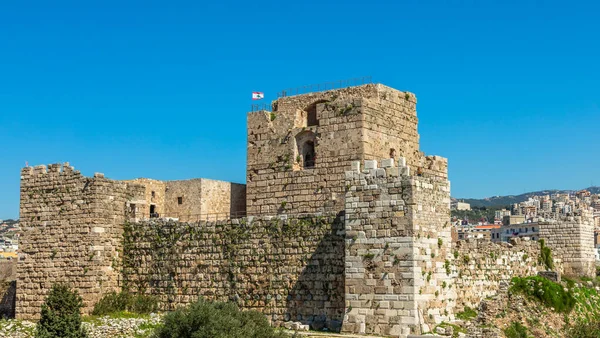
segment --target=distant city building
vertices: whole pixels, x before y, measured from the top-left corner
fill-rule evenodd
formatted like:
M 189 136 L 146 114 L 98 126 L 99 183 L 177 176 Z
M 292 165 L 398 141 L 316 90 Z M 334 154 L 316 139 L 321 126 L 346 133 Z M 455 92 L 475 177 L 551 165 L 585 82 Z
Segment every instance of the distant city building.
M 503 221 L 502 223 L 504 226 L 516 224 L 521 224 L 525 222 L 525 216 L 521 215 L 508 215 L 503 217 Z
M 464 226 L 458 226 L 457 228 L 458 240 L 464 240 L 469 238 L 478 239 L 491 240 L 492 229 L 498 229 L 502 226 L 498 225 L 489 224 L 487 225 L 478 225 L 474 226 L 470 225 Z
M 510 210 L 502 209 L 500 210 L 496 210 L 495 213 L 495 218 L 501 220 L 502 220 L 504 216 L 509 216 L 511 215 L 511 211 Z
M 470 204 L 468 203 L 457 201 L 451 203 L 451 209 L 456 210 L 471 210 Z
M 539 240 L 539 228 L 537 223 L 523 223 L 521 224 L 516 224 L 504 225 L 500 227 L 492 229 L 491 234 L 491 240 L 494 242 L 509 242 L 511 238 L 522 237 L 528 237 L 532 240 Z

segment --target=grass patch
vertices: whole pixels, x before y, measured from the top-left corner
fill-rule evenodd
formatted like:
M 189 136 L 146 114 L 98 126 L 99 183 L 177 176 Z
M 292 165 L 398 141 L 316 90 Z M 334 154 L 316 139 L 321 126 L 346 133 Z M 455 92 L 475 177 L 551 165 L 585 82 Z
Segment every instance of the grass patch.
M 510 290 L 513 293 L 520 293 L 530 297 L 536 299 L 548 307 L 553 308 L 556 312 L 563 313 L 569 313 L 574 308 L 576 301 L 571 290 L 565 291 L 563 286 L 542 277 L 533 276 L 524 278 L 516 277 L 512 278 Z
M 456 313 L 456 318 L 463 320 L 468 321 L 472 319 L 477 317 L 478 313 L 473 309 L 472 309 L 469 307 L 465 307 L 463 311 L 461 312 Z
M 134 295 L 124 292 L 116 293 L 115 291 L 104 296 L 101 300 L 96 303 L 92 312 L 92 315 L 99 316 L 114 314 L 120 315 L 122 316 L 128 313 L 135 314 L 145 314 L 155 312 L 158 308 L 158 300 L 156 297 L 144 295 Z M 122 318 L 131 318 L 129 317 L 119 317 Z
M 504 335 L 505 333 L 506 338 L 528 338 L 527 329 L 527 328 L 520 323 L 518 322 L 512 322 L 512 324 L 504 330 Z

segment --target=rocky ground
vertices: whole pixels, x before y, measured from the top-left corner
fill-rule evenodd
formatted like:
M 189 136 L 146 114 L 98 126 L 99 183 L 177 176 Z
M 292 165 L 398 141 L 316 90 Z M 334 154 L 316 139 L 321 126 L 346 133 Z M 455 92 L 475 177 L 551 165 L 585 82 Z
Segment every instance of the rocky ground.
M 510 292 L 507 287 L 494 297 L 482 301 L 474 317 L 456 321 L 453 326 L 459 330 L 455 330 L 453 337 L 465 336 L 469 338 L 496 338 L 505 337 L 504 331 L 514 323 L 519 323 L 526 328 L 528 337 L 545 338 L 567 337 L 569 327 L 581 320 L 586 321 L 600 316 L 600 280 L 590 281 L 579 281 L 570 285 L 565 280 L 561 283 L 566 290 L 570 289 L 576 300 L 575 308 L 568 314 L 556 312 L 553 308 L 543 305 L 539 300 L 522 294 Z
M 148 316 L 126 317 L 107 316 L 99 317 L 89 317 L 85 318 L 83 325 L 86 329 L 90 338 L 102 338 L 106 337 L 117 338 L 133 337 L 140 338 L 149 337 L 152 331 L 160 322 L 161 316 L 156 314 L 152 314 Z M 0 337 L 13 338 L 29 338 L 34 336 L 35 323 L 27 321 L 13 320 L 2 320 L 0 323 Z

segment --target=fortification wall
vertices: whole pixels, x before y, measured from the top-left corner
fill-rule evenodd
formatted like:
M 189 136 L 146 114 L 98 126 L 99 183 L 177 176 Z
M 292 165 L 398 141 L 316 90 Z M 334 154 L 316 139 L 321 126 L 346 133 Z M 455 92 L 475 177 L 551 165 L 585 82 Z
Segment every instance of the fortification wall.
M 53 283 L 68 283 L 80 293 L 84 302 L 84 312 L 89 312 L 104 292 L 118 288 L 119 271 L 115 268 L 122 242 L 122 226 L 126 218 L 127 201 L 131 198 L 143 198 L 144 188 L 104 178 L 103 174 L 95 174 L 93 178 L 85 177 L 66 163 L 65 165 L 55 164 L 23 168 L 21 172 L 21 188 L 20 221 L 22 229 L 20 248 L 23 257 L 17 262 L 17 287 L 16 318 L 29 319 L 39 316 L 40 307 Z
M 145 178 L 140 178 L 131 180 L 122 181 L 129 184 L 134 184 L 144 186 L 144 191 L 143 198 L 146 202 L 142 212 L 135 216 L 139 218 L 150 218 L 151 209 L 150 205 L 154 205 L 154 213 L 158 213 L 159 216 L 164 216 L 166 208 L 165 196 L 166 190 L 166 183 L 162 181 Z
M 515 244 L 490 242 L 489 240 L 475 240 L 469 239 L 464 241 L 458 241 L 454 250 L 453 266 L 455 266 L 457 276 L 455 286 L 457 293 L 457 305 L 456 312 L 463 311 L 465 306 L 477 309 L 481 301 L 488 297 L 495 296 L 501 288 L 505 288 L 509 286 L 511 278 L 517 276 L 521 277 L 534 276 L 540 271 L 545 271 L 545 267 L 537 263 L 540 256 L 540 243 L 535 241 L 515 239 Z M 560 272 L 562 269 L 560 260 L 555 260 L 555 265 Z
M 201 210 L 206 215 L 208 220 L 221 220 L 244 216 L 246 206 L 245 201 L 246 197 L 245 192 L 245 185 L 222 181 L 206 179 L 202 179 L 201 194 Z
M 164 309 L 168 309 L 195 301 L 200 296 L 211 300 L 234 301 L 242 308 L 261 311 L 276 324 L 290 320 L 301 321 L 319 329 L 326 325 L 333 330 L 339 330 L 343 318 L 344 304 L 344 243 L 342 218 L 333 216 L 281 220 L 277 218 L 255 218 L 227 221 L 192 223 L 169 222 L 158 220 L 152 220 L 126 225 L 123 267 L 123 286 L 130 290 L 158 296 Z
M 188 180 L 170 181 L 166 181 L 165 202 L 166 209 L 162 216 L 178 218 L 184 222 L 194 222 L 200 220 L 222 220 L 231 218 L 233 216 L 244 214 L 246 210 L 246 190 L 245 185 L 223 181 L 206 179 L 201 178 Z
M 282 98 L 273 102 L 273 112 L 261 111 L 248 114 L 247 206 L 249 215 L 307 212 L 311 213 L 326 210 L 344 210 L 345 183 L 344 172 L 349 169 L 352 161 L 370 158 L 388 158 L 392 156 L 405 156 L 416 171 L 421 155 L 418 151 L 417 121 L 415 107 L 416 100 L 413 94 L 398 91 L 379 84 L 370 84 L 362 86 Z M 307 141 L 314 142 L 315 166 L 308 169 L 302 155 L 303 145 Z
M 189 180 L 167 181 L 166 186 L 165 198 L 166 204 L 165 216 L 179 218 L 180 221 L 196 221 L 202 213 L 201 202 L 202 196 L 201 191 L 202 183 L 202 179 L 191 179 Z
M 565 275 L 595 277 L 594 228 L 593 220 L 592 216 L 587 213 L 582 216 L 574 216 L 562 217 L 557 220 L 539 223 L 540 237 L 544 239 L 546 245 L 552 249 L 553 256 L 563 262 L 563 272 Z
M 360 162 L 353 163 L 353 171 L 346 172 L 346 185 L 348 189 L 346 196 L 346 301 L 347 313 L 343 328 L 344 332 L 406 336 L 412 333 L 428 332 L 435 323 L 451 319 L 456 295 L 452 287 L 453 282 L 449 264 L 451 240 L 449 221 L 449 182 L 438 177 L 410 176 L 402 158 L 398 167 L 390 160 L 383 161 L 383 168 L 377 168 L 376 161 L 365 161 L 364 170 L 360 170 Z

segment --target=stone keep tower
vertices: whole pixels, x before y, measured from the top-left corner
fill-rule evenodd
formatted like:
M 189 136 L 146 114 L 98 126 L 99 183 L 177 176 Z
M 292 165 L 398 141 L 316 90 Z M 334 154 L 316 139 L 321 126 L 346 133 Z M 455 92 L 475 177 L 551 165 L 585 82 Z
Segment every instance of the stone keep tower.
M 380 84 L 368 84 L 335 90 L 280 98 L 272 103 L 272 111 L 256 111 L 248 114 L 247 185 L 247 215 L 269 215 L 281 213 L 308 213 L 328 211 L 340 211 L 344 209 L 345 180 L 344 172 L 350 168 L 352 161 L 375 160 L 404 157 L 407 165 L 415 174 L 418 170 L 447 178 L 446 160 L 425 156 L 419 149 L 419 136 L 417 132 L 416 97 L 413 93 L 399 91 Z

